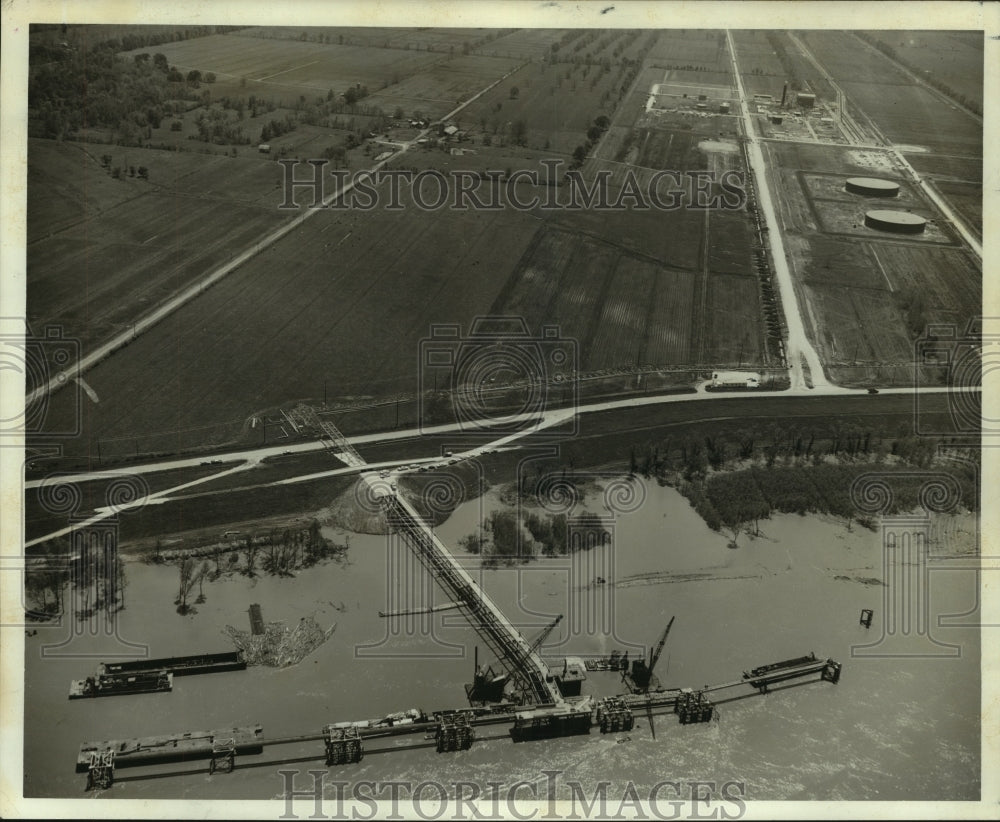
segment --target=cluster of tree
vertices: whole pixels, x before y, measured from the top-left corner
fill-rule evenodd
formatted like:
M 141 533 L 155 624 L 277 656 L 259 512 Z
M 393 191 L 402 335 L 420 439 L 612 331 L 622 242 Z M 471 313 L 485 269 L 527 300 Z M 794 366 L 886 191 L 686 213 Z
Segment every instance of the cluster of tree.
M 827 423 L 804 426 L 746 422 L 734 428 L 716 427 L 701 435 L 694 433 L 676 439 L 672 438 L 631 448 L 629 462 L 630 472 L 668 480 L 679 477 L 688 482 L 703 480 L 710 469 L 717 471 L 754 460 L 772 469 L 780 461 L 782 465 L 810 463 L 818 466 L 830 458 L 843 462 L 881 463 L 894 460 L 925 469 L 932 464 L 943 441 L 939 438 L 914 435 L 912 424 L 906 423 L 893 428 L 876 420 L 864 427 L 853 421 L 833 420 Z
M 495 568 L 501 565 L 509 567 L 530 562 L 538 556 L 549 557 L 561 556 L 580 550 L 590 550 L 596 545 L 604 543 L 609 537 L 609 532 L 598 515 L 586 512 L 571 518 L 564 514 L 540 515 L 530 512 L 522 515 L 520 520 L 514 511 L 494 511 L 483 523 L 483 533 L 471 534 L 459 540 L 459 544 L 468 552 L 480 556 L 484 567 Z M 522 526 L 530 536 L 524 533 Z
M 899 289 L 894 293 L 894 297 L 905 315 L 907 328 L 913 340 L 925 333 L 928 323 L 928 313 L 926 291 L 911 285 Z
M 72 610 L 76 619 L 84 619 L 103 611 L 110 617 L 125 607 L 125 592 L 128 582 L 124 564 L 115 547 L 102 543 L 97 547 L 85 546 L 77 556 L 70 556 L 68 540 L 58 538 L 38 547 L 34 553 L 35 557 L 43 556 L 47 559 L 44 565 L 33 567 L 30 563 L 25 573 L 25 595 L 29 618 L 45 619 L 66 613 L 66 595 L 72 596 Z
M 159 127 L 162 117 L 177 110 L 177 101 L 200 99 L 194 89 L 176 69 L 171 70 L 164 55 L 138 55 L 132 60 L 121 59 L 113 49 L 95 47 L 85 52 L 74 51 L 64 60 L 39 66 L 30 73 L 28 90 L 29 132 L 31 136 L 72 139 L 83 129 L 105 128 L 114 132 L 114 142 L 124 145 L 139 145 L 149 138 L 151 129 Z
M 734 543 L 745 529 L 757 535 L 761 519 L 768 519 L 773 512 L 805 514 L 824 513 L 845 519 L 849 524 L 855 519 L 865 527 L 874 527 L 868 513 L 857 510 L 850 496 L 850 488 L 857 478 L 873 469 L 872 463 L 804 463 L 787 467 L 764 468 L 756 466 L 741 470 L 717 473 L 682 484 L 680 489 L 709 526 L 717 531 L 724 527 L 732 532 Z M 889 514 L 913 510 L 920 504 L 919 493 L 925 478 L 908 470 L 907 464 L 879 467 L 888 473 L 891 492 L 886 510 Z M 945 462 L 938 469 L 948 473 L 956 480 L 961 493 L 960 504 L 970 510 L 975 510 L 979 501 L 975 475 L 971 467 Z
M 178 613 L 189 614 L 196 612 L 189 599 L 196 584 L 200 592 L 194 603 L 199 604 L 205 601 L 203 582 L 212 581 L 227 573 L 239 573 L 249 577 L 256 577 L 259 571 L 269 575 L 290 576 L 297 570 L 311 567 L 322 561 L 330 559 L 342 562 L 349 549 L 349 543 L 339 544 L 323 536 L 317 520 L 312 520 L 306 528 L 285 529 L 279 533 L 276 528 L 262 536 L 247 536 L 237 544 L 217 543 L 202 550 L 178 556 L 179 587 L 175 602 Z M 158 541 L 150 558 L 153 563 L 160 564 L 166 561 L 162 544 Z
M 195 122 L 198 131 L 198 135 L 191 135 L 191 139 L 196 139 L 209 143 L 220 145 L 250 145 L 251 140 L 243 128 L 239 126 L 239 115 L 235 114 L 235 119 L 223 108 L 212 107 L 198 112 Z
M 272 119 L 262 127 L 260 135 L 260 142 L 265 143 L 284 134 L 295 130 L 298 126 L 298 122 L 296 118 L 289 114 L 280 120 Z
M 592 125 L 588 129 L 586 143 L 575 148 L 572 155 L 572 161 L 570 168 L 578 168 L 582 166 L 589 153 L 610 125 L 610 121 L 608 117 L 604 115 L 600 115 L 594 120 Z
M 112 155 L 106 153 L 101 156 L 102 167 L 107 171 L 113 179 L 120 179 L 123 172 L 123 167 L 116 165 L 112 165 L 113 159 Z M 147 167 L 142 165 L 136 166 L 131 164 L 124 169 L 128 177 L 137 177 L 144 180 L 148 180 L 149 175 L 149 171 Z
M 891 45 L 865 32 L 860 31 L 855 34 L 891 59 L 895 61 L 923 79 L 927 83 L 977 115 L 982 116 L 982 109 L 981 102 L 958 92 L 949 86 L 933 73 L 925 73 L 920 67 L 901 57 Z

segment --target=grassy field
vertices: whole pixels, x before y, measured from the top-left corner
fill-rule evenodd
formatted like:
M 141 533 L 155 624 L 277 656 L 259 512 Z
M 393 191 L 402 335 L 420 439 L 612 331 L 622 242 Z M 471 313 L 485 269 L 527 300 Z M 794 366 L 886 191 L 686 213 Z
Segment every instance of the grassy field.
M 419 111 L 424 117 L 441 118 L 463 102 L 518 66 L 518 61 L 504 57 L 478 56 L 471 55 L 445 59 L 408 74 L 381 91 L 372 90 L 374 94 L 364 102 L 379 106 L 388 113 L 393 112 L 397 106 L 402 107 L 407 116 L 413 116 Z M 467 108 L 460 116 L 467 121 L 470 116 Z
M 275 208 L 280 201 L 278 167 L 273 162 L 151 150 L 32 140 L 29 145 L 27 292 L 28 318 L 31 323 L 62 323 L 66 334 L 80 338 L 86 352 L 92 344 L 128 327 L 141 314 L 225 260 L 289 217 Z M 111 165 L 124 167 L 122 178 L 115 181 L 101 165 L 101 154 L 111 155 Z M 129 165 L 149 168 L 149 180 L 128 176 Z
M 339 92 L 359 83 L 373 92 L 417 74 L 448 57 L 439 53 L 413 50 L 370 48 L 361 46 L 331 45 L 295 40 L 280 40 L 231 34 L 217 35 L 138 49 L 123 54 L 128 59 L 135 53 L 163 52 L 170 64 L 185 74 L 192 69 L 217 74 L 215 94 L 250 93 L 276 100 L 293 100 L 301 94 L 325 93 L 332 88 Z
M 851 35 L 843 32 L 809 32 L 807 41 L 815 56 L 842 87 L 849 98 L 869 116 L 888 139 L 895 143 L 923 146 L 946 153 L 982 156 L 982 126 L 972 117 L 925 88 L 916 85 L 884 55 L 863 45 Z
M 461 122 L 493 134 L 507 128 L 515 121 L 523 121 L 529 146 L 541 149 L 547 146 L 553 151 L 568 154 L 577 146 L 585 142 L 587 129 L 599 115 L 610 116 L 612 112 L 611 99 L 617 99 L 616 73 L 609 73 L 599 77 L 600 68 L 534 62 L 527 65 L 466 108 L 461 115 Z
M 523 316 L 532 332 L 553 322 L 579 343 L 579 370 L 588 375 L 645 367 L 699 372 L 714 365 L 764 365 L 763 326 L 752 259 L 749 216 L 741 212 L 567 210 L 523 212 L 423 211 L 410 205 L 404 212 L 328 211 L 320 214 L 87 374 L 98 402 L 85 401 L 79 452 L 95 452 L 98 439 L 107 457 L 145 451 L 168 452 L 247 437 L 249 417 L 301 399 L 349 403 L 432 390 L 421 382 L 419 347 L 436 323 L 457 323 L 465 333 L 478 314 L 501 313 Z M 704 150 L 702 141 L 735 137 L 734 119 L 660 111 L 653 123 L 644 112 L 652 84 L 666 80 L 695 89 L 704 84 L 731 87 L 724 46 L 717 36 L 696 39 L 674 32 L 587 31 L 567 40 L 564 32 L 516 32 L 489 39 L 466 55 L 406 48 L 408 40 L 366 49 L 357 31 L 340 36 L 309 30 L 305 41 L 244 32 L 160 46 L 172 64 L 217 73 L 210 99 L 219 100 L 229 84 L 239 96 L 265 97 L 258 86 L 293 81 L 307 100 L 364 81 L 372 92 L 364 104 L 439 114 L 516 66 L 519 58 L 488 56 L 489 49 L 509 46 L 549 54 L 524 66 L 457 117 L 476 153 L 458 158 L 446 151 L 415 147 L 393 163 L 399 168 L 521 168 L 582 144 L 595 117 L 606 112 L 613 126 L 584 171 L 589 175 L 619 152 L 629 136 L 632 162 L 647 176 L 653 169 L 740 169 L 740 154 L 731 148 Z M 113 201 L 85 232 L 39 240 L 36 271 L 69 284 L 77 247 L 68 244 L 107 234 L 106 263 L 123 279 L 156 267 L 129 306 L 153 304 L 173 286 L 251 244 L 263 230 L 254 215 L 288 218 L 274 207 L 282 199 L 277 163 L 255 154 L 252 143 L 234 157 L 145 149 L 110 149 L 115 162 L 141 163 L 150 169 L 149 185 L 171 200 L 170 209 L 150 198 Z M 294 156 L 315 155 L 340 131 L 360 127 L 346 121 L 338 127 L 304 125 L 271 142 Z M 528 147 L 484 145 L 483 135 L 505 136 L 511 120 L 525 120 Z M 297 99 L 284 108 L 243 119 L 247 133 L 298 108 Z M 50 289 L 56 315 L 74 310 L 61 286 Z M 71 412 L 68 400 L 53 397 L 52 426 Z M 196 111 L 187 111 L 173 141 L 186 143 Z M 103 330 L 125 327 L 127 311 L 103 319 Z M 62 227 L 73 216 L 53 211 L 48 223 Z M 612 59 L 630 60 L 648 54 L 627 72 Z M 348 63 L 359 77 L 332 79 Z M 155 219 L 171 224 L 171 234 L 152 230 Z M 434 42 L 441 49 L 452 40 L 464 48 L 451 32 Z M 517 188 L 522 200 L 535 193 L 529 183 Z M 39 236 L 47 209 L 39 200 Z M 391 73 L 401 64 L 406 70 L 396 83 Z M 122 288 L 108 277 L 105 293 Z M 677 67 L 652 68 L 657 59 Z M 562 43 L 553 63 L 552 42 Z
M 983 78 L 984 36 L 982 32 L 885 30 L 866 32 L 892 47 L 903 62 L 943 82 L 955 91 L 982 105 L 983 97 Z

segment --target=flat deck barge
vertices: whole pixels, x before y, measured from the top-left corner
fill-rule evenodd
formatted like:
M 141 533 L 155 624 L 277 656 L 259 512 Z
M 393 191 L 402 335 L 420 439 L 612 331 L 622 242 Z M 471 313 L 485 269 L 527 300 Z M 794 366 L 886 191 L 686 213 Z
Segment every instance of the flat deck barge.
M 247 665 L 242 651 L 226 652 L 107 663 L 101 663 L 100 672 L 105 675 L 146 673 L 166 671 L 176 676 L 181 676 L 240 670 L 246 669 Z

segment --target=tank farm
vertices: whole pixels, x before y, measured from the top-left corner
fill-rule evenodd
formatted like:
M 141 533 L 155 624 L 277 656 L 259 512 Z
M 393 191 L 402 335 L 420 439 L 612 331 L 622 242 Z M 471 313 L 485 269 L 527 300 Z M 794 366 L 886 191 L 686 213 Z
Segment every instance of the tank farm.
M 433 710 L 410 709 L 376 719 L 344 720 L 319 725 L 314 735 L 266 736 L 260 724 L 179 732 L 160 736 L 83 742 L 80 747 L 75 770 L 86 777 L 86 791 L 109 789 L 118 769 L 201 760 L 210 774 L 232 772 L 241 760 L 287 744 L 316 743 L 316 759 L 331 767 L 361 762 L 366 746 L 383 739 L 412 736 L 416 745 L 433 747 L 441 755 L 472 747 L 478 728 L 506 725 L 513 743 L 573 736 L 584 738 L 596 729 L 603 734 L 632 730 L 636 715 L 676 714 L 681 725 L 711 722 L 719 704 L 770 691 L 771 686 L 840 681 L 841 663 L 810 653 L 752 668 L 726 682 L 694 688 L 664 688 L 654 672 L 675 619 L 671 618 L 647 656 L 629 659 L 627 653 L 587 659 L 570 657 L 550 666 L 538 652 L 561 616 L 530 641 L 523 637 L 392 482 L 373 471 L 361 473 L 391 530 L 400 536 L 472 626 L 499 666 L 480 665 L 477 646 L 473 681 L 465 686 L 469 705 Z M 246 669 L 242 651 L 103 664 L 96 676 L 71 683 L 70 699 L 169 691 L 174 677 Z M 296 421 L 298 430 L 317 434 L 338 459 L 363 469 L 366 463 L 334 425 L 305 412 Z M 597 699 L 583 690 L 588 671 L 620 672 L 621 694 Z M 263 621 L 251 606 L 251 627 Z M 408 748 L 379 748 L 380 753 Z

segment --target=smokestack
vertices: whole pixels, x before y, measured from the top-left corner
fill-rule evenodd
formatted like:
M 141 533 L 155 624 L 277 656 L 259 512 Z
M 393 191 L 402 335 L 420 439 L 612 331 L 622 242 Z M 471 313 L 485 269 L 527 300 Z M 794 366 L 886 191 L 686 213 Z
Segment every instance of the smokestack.
M 784 84 L 781 102 L 782 109 L 785 105 L 788 86 L 787 81 Z

